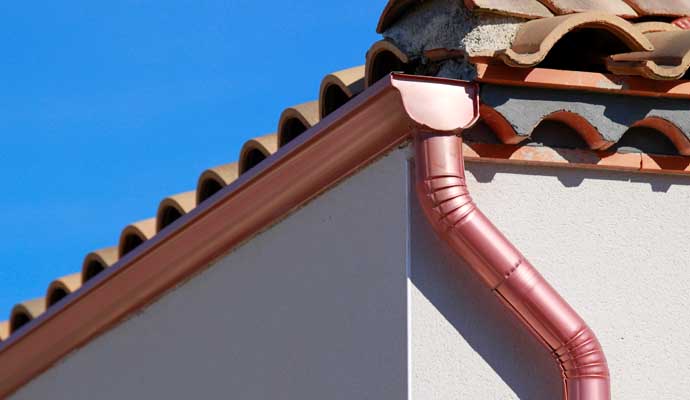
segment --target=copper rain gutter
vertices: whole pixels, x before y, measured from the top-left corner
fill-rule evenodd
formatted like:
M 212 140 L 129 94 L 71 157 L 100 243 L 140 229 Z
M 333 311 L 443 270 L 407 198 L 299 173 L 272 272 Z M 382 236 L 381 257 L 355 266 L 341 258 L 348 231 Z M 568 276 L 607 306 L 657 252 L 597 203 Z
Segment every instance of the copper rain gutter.
M 413 134 L 416 158 L 416 191 L 423 211 L 435 231 L 480 277 L 485 284 L 526 327 L 553 355 L 561 368 L 564 390 L 564 400 L 610 400 L 610 377 L 606 359 L 601 346 L 594 333 L 573 309 L 489 220 L 477 207 L 470 196 L 466 183 L 462 147 L 462 138 L 455 133 L 440 133 L 425 129 L 416 129 Z M 468 97 L 456 111 L 466 116 L 466 128 L 475 123 L 479 115 L 478 86 L 465 82 Z
M 608 371 L 600 346 L 586 325 L 471 202 L 465 184 L 460 138 L 454 135 L 473 124 L 477 116 L 477 89 L 475 85 L 448 79 L 393 74 L 382 79 L 193 210 L 141 245 L 0 344 L 0 398 L 5 398 L 63 358 L 208 267 L 216 260 L 361 168 L 413 137 L 416 143 L 420 202 L 434 228 L 484 279 L 487 284 L 544 344 L 556 355 L 563 370 L 567 400 L 592 400 L 609 399 Z

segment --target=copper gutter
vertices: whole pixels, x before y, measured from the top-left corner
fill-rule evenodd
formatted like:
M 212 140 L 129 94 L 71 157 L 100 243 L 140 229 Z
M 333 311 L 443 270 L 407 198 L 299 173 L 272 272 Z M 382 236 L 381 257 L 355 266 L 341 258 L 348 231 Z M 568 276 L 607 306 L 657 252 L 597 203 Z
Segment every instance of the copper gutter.
M 424 150 L 418 160 L 422 177 L 435 190 L 421 196 L 423 207 L 434 216 L 433 206 L 443 193 L 455 191 L 465 194 L 460 142 L 453 134 L 470 125 L 475 117 L 472 99 L 476 98 L 474 87 L 458 81 L 395 74 L 381 80 L 190 212 L 177 220 L 159 234 L 145 242 L 34 320 L 28 323 L 0 345 L 0 398 L 5 398 L 63 358 L 208 267 L 216 260 L 369 163 L 415 135 L 418 150 Z M 555 308 L 529 308 L 543 305 L 533 300 L 534 294 L 519 292 L 521 279 L 539 276 L 525 263 L 500 285 L 494 286 L 506 302 L 512 301 L 512 307 L 547 345 L 567 342 L 567 331 L 560 329 L 564 323 L 573 323 L 573 329 L 579 329 L 580 320 L 555 293 L 544 291 L 554 299 Z M 501 280 L 494 275 L 502 273 L 510 259 L 501 257 L 492 243 L 484 242 L 490 234 L 502 238 L 498 232 L 489 229 L 475 236 L 463 247 L 463 238 L 454 234 L 464 232 L 464 226 L 478 228 L 472 221 L 482 221 L 476 208 L 467 204 L 462 208 L 469 213 L 459 226 L 445 231 L 446 217 L 437 219 L 436 228 L 466 258 L 493 283 Z M 609 397 L 583 397 L 572 391 L 588 389 L 593 379 L 569 375 L 567 379 L 571 399 L 590 400 L 605 399 Z M 436 192 L 437 172 L 456 174 L 454 180 L 463 184 Z M 571 346 L 565 346 L 557 351 L 562 360 L 572 359 Z M 444 209 L 454 202 L 469 198 L 466 194 L 439 205 Z M 608 388 L 608 380 L 601 374 L 602 391 Z M 499 240 L 502 249 L 513 249 L 508 243 Z M 572 365 L 580 365 L 579 358 Z
M 409 139 L 412 127 L 451 132 L 463 125 L 460 115 L 454 112 L 465 94 L 463 86 L 449 80 L 393 75 L 384 78 L 337 110 L 187 214 L 178 219 L 159 234 L 145 242 L 34 320 L 28 323 L 0 345 L 0 398 L 5 398 L 67 355 L 116 325 L 130 315 L 210 266 L 216 260 L 372 161 Z
M 593 332 L 573 309 L 489 220 L 477 207 L 470 196 L 466 183 L 462 139 L 455 134 L 441 133 L 420 129 L 415 132 L 416 174 L 416 190 L 422 208 L 429 222 L 440 237 L 478 274 L 485 284 L 551 352 L 561 367 L 565 400 L 610 400 L 610 378 L 606 359 L 601 346 Z M 467 127 L 473 124 L 479 116 L 478 94 L 476 89 L 456 111 L 466 115 Z

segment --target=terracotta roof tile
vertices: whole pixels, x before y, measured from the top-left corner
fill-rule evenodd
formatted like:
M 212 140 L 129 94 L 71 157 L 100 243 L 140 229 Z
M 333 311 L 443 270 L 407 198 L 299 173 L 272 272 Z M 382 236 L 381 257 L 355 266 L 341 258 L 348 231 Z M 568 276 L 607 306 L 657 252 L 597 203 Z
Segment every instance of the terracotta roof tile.
M 46 303 L 45 298 L 41 297 L 20 303 L 14 306 L 11 312 L 10 319 L 10 333 L 12 334 L 18 330 L 27 323 L 41 315 L 46 310 Z
M 190 191 L 168 197 L 161 201 L 158 208 L 156 220 L 157 220 L 156 228 L 158 232 L 168 226 L 181 217 L 189 212 L 196 207 L 196 191 Z
M 392 41 L 384 39 L 373 44 L 367 52 L 366 56 L 365 79 L 365 86 L 368 87 L 372 85 L 380 79 L 394 71 L 409 71 L 407 67 L 411 60 L 408 55 L 395 45 Z
M 627 3 L 641 15 L 664 16 L 671 16 L 676 17 L 690 15 L 690 0 L 626 0 Z
M 611 56 L 607 63 L 608 69 L 616 74 L 625 75 L 640 75 L 648 78 L 660 80 L 675 80 L 683 77 L 690 66 L 690 31 L 679 30 L 675 31 L 650 33 L 646 36 L 654 46 L 654 50 L 650 52 L 633 52 Z
M 576 12 L 598 11 L 620 16 L 626 18 L 634 18 L 638 16 L 654 16 L 675 17 L 690 16 L 690 0 L 464 0 L 465 5 L 471 10 L 530 19 L 546 18 L 556 15 L 570 14 Z M 377 32 L 382 33 L 417 6 L 423 3 L 423 0 L 389 0 L 379 20 Z
M 650 80 L 639 76 L 628 76 L 605 73 L 550 69 L 546 68 L 512 68 L 508 66 L 494 63 L 488 63 L 486 59 L 474 59 L 477 70 L 477 82 L 510 86 L 544 88 L 609 93 L 620 95 L 662 98 L 669 98 L 690 99 L 690 81 L 683 80 L 669 81 Z
M 84 257 L 81 272 L 57 279 L 48 286 L 45 297 L 25 302 L 15 306 L 10 319 L 16 322 L 13 332 L 42 313 L 48 307 L 54 306 L 64 297 L 80 288 L 82 284 L 118 262 L 120 258 L 154 236 L 161 230 L 183 215 L 193 210 L 198 204 L 237 179 L 241 171 L 245 172 L 278 150 L 278 134 L 271 134 L 248 140 L 243 146 L 239 156 L 240 162 L 226 164 L 207 169 L 199 177 L 196 190 L 167 197 L 160 202 L 156 217 L 137 222 L 126 227 L 121 233 L 119 245 L 94 251 Z M 280 123 L 284 135 L 298 135 L 320 121 L 319 104 L 326 104 L 328 87 L 337 87 L 348 99 L 360 93 L 364 88 L 364 65 L 329 74 L 323 80 L 320 101 L 313 101 L 288 108 L 283 112 Z M 2 325 L 0 322 L 0 342 L 10 334 L 10 321 Z M 341 101 L 328 105 L 333 109 L 343 105 Z M 3 326 L 7 327 L 7 334 L 3 335 Z M 289 124 L 298 124 L 299 126 L 290 128 Z
M 682 29 L 675 24 L 665 22 L 657 21 L 649 21 L 647 22 L 636 23 L 635 26 L 642 34 L 648 33 L 659 32 L 678 31 Z
M 107 268 L 116 263 L 119 257 L 119 251 L 117 246 L 105 248 L 94 251 L 86 255 L 83 261 L 81 274 L 83 283 L 93 278 Z
M 411 58 L 391 41 L 383 40 L 374 44 L 367 53 L 366 65 L 343 70 L 326 76 L 322 81 L 319 100 L 288 108 L 281 115 L 277 133 L 256 138 L 246 142 L 241 151 L 238 163 L 222 165 L 204 171 L 199 178 L 196 190 L 169 197 L 160 202 L 157 217 L 135 223 L 126 227 L 120 235 L 119 245 L 89 253 L 84 260 L 81 273 L 61 278 L 51 283 L 45 297 L 16 305 L 12 311 L 10 322 L 0 323 L 0 341 L 7 337 L 2 328 L 13 332 L 42 313 L 46 307 L 54 304 L 105 269 L 117 263 L 120 258 L 151 238 L 160 230 L 210 197 L 302 133 L 316 125 L 320 120 L 376 81 L 394 71 L 413 72 L 421 60 Z M 467 0 L 475 10 L 544 18 L 524 23 L 512 48 L 498 54 L 511 65 L 524 66 L 534 65 L 544 58 L 554 44 L 571 30 L 583 27 L 607 30 L 620 38 L 634 50 L 652 50 L 652 43 L 658 47 L 654 52 L 640 52 L 646 57 L 657 57 L 656 61 L 678 60 L 679 54 L 683 59 L 688 50 L 679 42 L 688 38 L 670 24 L 658 22 L 647 22 L 633 25 L 616 16 L 594 12 L 580 13 L 555 17 L 538 1 Z M 682 154 L 690 155 L 690 127 L 679 123 L 674 113 L 664 109 L 646 113 L 633 107 L 622 120 L 606 121 L 611 115 L 582 112 L 575 107 L 558 107 L 529 121 L 515 121 L 530 107 L 489 100 L 491 89 L 484 85 L 482 93 L 482 119 L 504 143 L 517 144 L 529 138 L 534 127 L 544 121 L 557 121 L 570 127 L 578 133 L 589 148 L 600 149 L 615 146 L 623 131 L 631 127 L 650 128 L 666 136 Z M 550 0 L 549 5 L 559 13 L 596 9 L 600 10 L 602 5 L 594 1 L 570 1 Z M 389 2 L 390 13 L 404 12 L 405 5 L 414 6 L 423 0 Z M 620 2 L 613 2 L 603 7 L 609 12 L 624 12 Z M 635 52 L 619 56 L 627 62 L 638 62 Z M 663 32 L 675 35 L 663 40 L 663 36 L 655 37 L 656 33 L 642 34 L 644 32 Z M 608 131 L 597 129 L 601 123 L 613 125 L 615 129 Z M 581 98 L 588 98 L 593 93 L 582 93 Z M 589 102 L 596 105 L 596 98 L 591 98 Z M 663 106 L 664 99 L 655 103 Z
M 152 218 L 134 223 L 124 228 L 120 236 L 119 245 L 94 251 L 86 255 L 83 261 L 81 272 L 57 279 L 50 284 L 44 297 L 19 304 L 14 307 L 10 320 L 15 322 L 13 332 L 39 315 L 48 307 L 53 306 L 67 295 L 77 290 L 81 285 L 116 263 L 121 258 L 155 235 L 178 218 L 194 209 L 198 204 L 237 179 L 241 171 L 245 172 L 278 150 L 278 134 L 271 134 L 251 139 L 245 143 L 239 155 L 239 162 L 227 164 L 207 169 L 199 177 L 196 190 L 169 196 L 160 202 L 156 218 Z M 319 122 L 319 101 L 313 101 L 288 108 L 283 113 L 280 123 L 283 134 L 296 136 Z M 323 80 L 323 96 L 327 96 L 328 86 L 335 86 L 349 98 L 363 91 L 365 66 L 359 66 L 327 75 Z M 3 336 L 4 325 L 0 324 L 0 341 L 10 334 L 11 322 L 6 322 L 8 334 Z M 334 108 L 343 104 L 339 103 L 329 105 Z
M 240 174 L 243 174 L 277 151 L 278 147 L 278 137 L 276 133 L 255 138 L 246 142 L 242 148 L 240 153 L 239 170 Z
M 425 0 L 389 0 L 383 11 L 378 23 L 377 32 L 381 33 L 390 27 L 390 25 L 396 21 L 415 6 L 420 4 Z
M 10 332 L 9 331 L 9 321 L 3 321 L 1 322 L 0 323 L 0 342 L 4 341 L 5 340 L 9 337 Z
M 682 17 L 677 19 L 672 22 L 672 25 L 676 26 L 681 29 L 686 30 L 690 30 L 690 17 Z
M 632 18 L 638 16 L 634 9 L 622 0 L 540 0 L 545 5 L 557 15 L 561 15 L 574 13 L 596 11 L 612 14 L 627 18 Z
M 15 322 L 13 332 L 42 313 L 46 307 L 55 305 L 65 296 L 77 290 L 81 285 L 115 264 L 124 256 L 146 241 L 155 236 L 157 232 L 181 216 L 191 211 L 198 204 L 237 179 L 241 170 L 245 172 L 258 163 L 278 150 L 278 134 L 271 134 L 251 139 L 245 143 L 239 156 L 240 161 L 207 169 L 199 177 L 196 190 L 171 196 L 161 201 L 156 217 L 134 223 L 124 228 L 120 236 L 119 245 L 94 251 L 86 255 L 83 261 L 81 272 L 60 278 L 52 282 L 47 289 L 45 297 L 15 305 L 10 320 Z M 280 123 L 281 131 L 286 139 L 288 135 L 296 136 L 318 123 L 320 119 L 319 112 L 319 101 L 313 101 L 288 108 L 283 112 Z M 363 90 L 365 66 L 360 66 L 330 74 L 323 79 L 323 87 L 336 86 L 348 97 L 355 96 Z M 9 334 L 11 322 L 0 323 L 0 342 Z M 7 326 L 7 335 L 2 329 Z M 323 95 L 327 95 L 327 90 L 323 90 Z
M 280 117 L 278 125 L 278 146 L 282 147 L 319 122 L 319 101 L 312 101 L 288 108 L 283 111 Z
M 238 163 L 230 163 L 205 170 L 199 177 L 197 185 L 197 204 L 200 204 L 207 199 L 235 180 L 239 175 L 239 168 Z
M 627 44 L 631 50 L 640 51 L 654 49 L 648 38 L 636 29 L 634 25 L 619 17 L 613 15 L 595 12 L 589 13 L 580 13 L 529 21 L 522 25 L 511 48 L 496 53 L 506 64 L 517 67 L 532 67 L 543 61 L 555 44 L 569 32 L 582 27 L 602 29 L 610 32 Z
M 465 4 L 469 9 L 477 11 L 490 12 L 498 14 L 526 18 L 531 19 L 549 17 L 553 16 L 551 11 L 537 0 L 465 0 Z
M 330 74 L 323 78 L 320 88 L 319 105 L 319 112 L 322 119 L 334 111 L 355 96 L 364 90 L 365 84 L 365 66 L 358 66 Z
M 53 281 L 48 287 L 45 298 L 46 308 L 50 307 L 57 303 L 71 293 L 79 289 L 82 284 L 82 273 L 74 273 L 76 274 L 67 275 Z
M 687 106 L 687 99 L 661 99 L 650 97 L 638 97 L 633 101 L 621 102 L 619 96 L 610 94 L 581 92 L 577 93 L 577 101 L 572 101 L 574 95 L 572 91 L 532 88 L 506 87 L 488 84 L 483 86 L 481 92 L 481 115 L 483 120 L 495 133 L 500 140 L 507 144 L 516 144 L 529 139 L 534 129 L 544 121 L 556 121 L 567 125 L 579 134 L 592 150 L 606 149 L 617 144 L 631 128 L 643 127 L 652 129 L 667 138 L 675 147 L 678 154 L 690 155 L 690 124 L 685 117 Z
M 124 228 L 120 236 L 119 245 L 119 257 L 121 258 L 133 250 L 147 240 L 153 237 L 156 233 L 156 218 L 151 218 L 145 220 L 139 221 L 129 225 Z
M 468 9 L 479 12 L 487 12 L 502 15 L 511 16 L 529 19 L 543 18 L 554 16 L 551 11 L 537 0 L 464 0 L 464 4 Z M 413 10 L 417 6 L 422 4 L 425 0 L 389 0 L 379 20 L 377 28 L 377 33 L 382 33 L 389 28 L 406 14 Z

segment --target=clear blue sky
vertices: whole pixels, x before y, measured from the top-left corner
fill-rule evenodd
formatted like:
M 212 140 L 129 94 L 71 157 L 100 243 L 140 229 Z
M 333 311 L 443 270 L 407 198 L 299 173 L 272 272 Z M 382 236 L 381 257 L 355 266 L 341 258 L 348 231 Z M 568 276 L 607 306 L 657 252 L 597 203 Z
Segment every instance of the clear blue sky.
M 321 77 L 327 73 L 364 63 L 365 50 L 378 38 L 374 30 L 385 0 L 326 1 L 322 0 L 267 1 L 245 0 L 118 0 L 106 2 L 64 0 L 53 2 L 11 2 L 1 5 L 0 42 L 3 50 L 0 65 L 0 222 L 0 320 L 5 320 L 14 303 L 43 295 L 51 279 L 79 271 L 86 252 L 116 244 L 121 229 L 131 222 L 153 216 L 160 200 L 168 195 L 193 189 L 202 169 L 236 160 L 239 148 L 246 139 L 275 131 L 279 114 L 285 107 L 317 98 Z

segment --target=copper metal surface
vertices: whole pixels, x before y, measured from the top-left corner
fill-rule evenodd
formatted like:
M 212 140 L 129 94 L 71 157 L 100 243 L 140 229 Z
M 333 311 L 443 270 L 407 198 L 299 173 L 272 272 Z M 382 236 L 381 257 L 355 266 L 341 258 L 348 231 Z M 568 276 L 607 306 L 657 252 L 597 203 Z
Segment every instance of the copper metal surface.
M 553 355 L 561 368 L 564 388 L 564 400 L 610 400 L 610 380 L 608 367 L 602 348 L 593 332 L 584 321 L 476 206 L 471 197 L 466 183 L 462 147 L 462 140 L 459 136 L 421 130 L 415 134 L 416 170 L 416 189 L 421 206 L 428 220 L 438 234 L 483 280 L 488 290 L 492 290 L 509 310 L 516 314 L 525 327 L 543 343 Z M 457 112 L 466 113 L 469 127 L 478 117 L 475 98 L 467 98 L 461 107 L 456 106 Z
M 460 101 L 465 89 L 454 80 L 394 75 L 383 79 L 292 141 L 255 168 L 243 175 L 166 229 L 138 246 L 113 265 L 92 278 L 79 289 L 26 325 L 18 332 L 0 344 L 0 398 L 4 398 L 64 357 L 209 266 L 212 262 L 348 176 L 408 139 L 412 127 L 455 131 L 465 124 L 453 101 Z
M 0 398 L 4 398 L 68 354 L 209 266 L 212 262 L 327 189 L 409 138 L 414 131 L 416 136 L 422 205 L 437 231 L 467 260 L 496 294 L 509 306 L 558 358 L 563 370 L 569 400 L 608 400 L 608 371 L 599 344 L 584 323 L 476 208 L 465 186 L 461 139 L 453 135 L 475 122 L 478 114 L 476 86 L 456 81 L 434 78 L 393 75 L 382 80 L 271 156 L 266 161 L 221 190 L 214 196 L 126 255 L 115 264 L 95 276 L 81 288 L 25 326 L 0 346 Z

